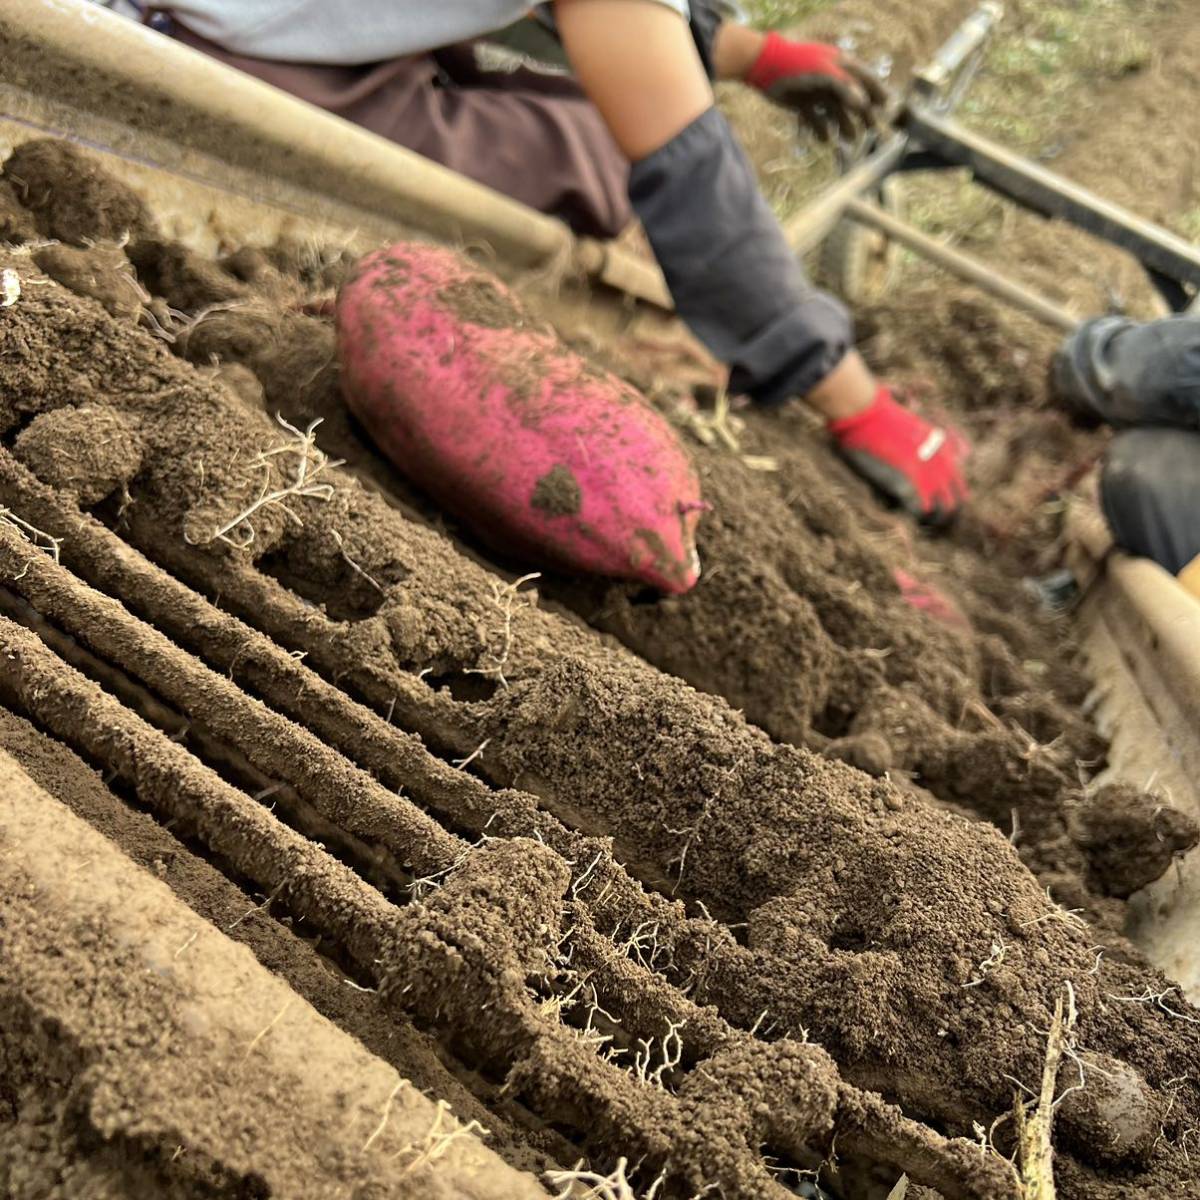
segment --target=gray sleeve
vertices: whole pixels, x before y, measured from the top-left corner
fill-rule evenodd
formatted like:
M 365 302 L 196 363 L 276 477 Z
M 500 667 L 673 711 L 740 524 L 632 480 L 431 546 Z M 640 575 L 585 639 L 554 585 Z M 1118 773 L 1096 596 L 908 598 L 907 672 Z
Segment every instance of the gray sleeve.
M 714 106 L 661 148 L 631 167 L 630 196 L 670 288 L 679 313 L 703 344 L 731 368 L 730 391 L 749 394 L 758 404 L 770 405 L 807 394 L 834 369 L 853 345 L 849 314 L 835 299 L 811 286 L 760 191 L 752 168 L 723 116 Z
M 730 20 L 740 20 L 742 16 L 740 7 L 731 0 L 690 0 L 689 17 L 692 34 L 705 69 L 710 79 L 715 79 L 716 73 L 713 58 L 713 46 L 717 31 L 724 22 Z

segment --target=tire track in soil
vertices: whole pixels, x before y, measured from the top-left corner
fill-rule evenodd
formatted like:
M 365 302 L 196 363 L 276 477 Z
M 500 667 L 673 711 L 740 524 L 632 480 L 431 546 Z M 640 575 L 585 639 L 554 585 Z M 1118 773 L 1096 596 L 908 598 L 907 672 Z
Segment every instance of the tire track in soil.
M 18 450 L 35 445 L 38 419 L 85 438 L 96 414 L 78 405 L 82 392 L 132 419 L 144 450 L 122 481 L 132 497 L 123 533 L 158 558 L 220 590 L 222 602 L 378 708 L 457 752 L 494 738 L 481 761 L 489 775 L 538 790 L 546 803 L 636 844 L 664 882 L 683 827 L 695 820 L 683 893 L 750 925 L 742 946 L 717 924 L 685 918 L 679 904 L 642 897 L 662 917 L 659 938 L 675 940 L 675 972 L 691 971 L 691 994 L 751 1027 L 747 998 L 760 999 L 783 1028 L 808 1026 L 853 1081 L 872 1081 L 919 1116 L 993 1115 L 1007 1104 L 1006 1068 L 1035 1079 L 1048 1006 L 1064 974 L 1076 978 L 1089 1048 L 1126 1055 L 1160 1092 L 1135 1093 L 1135 1123 L 1147 1127 L 1161 1111 L 1168 1043 L 1177 1062 L 1195 1060 L 1196 1040 L 1140 1005 L 1106 1006 L 1100 988 L 1133 992 L 1146 976 L 1137 965 L 1096 964 L 1085 934 L 1056 914 L 1001 839 L 801 751 L 771 744 L 729 711 L 542 610 L 522 606 L 515 618 L 508 687 L 484 702 L 460 703 L 414 677 L 429 665 L 444 679 L 470 670 L 494 650 L 495 617 L 488 574 L 360 489 L 340 489 L 328 505 L 304 504 L 301 530 L 266 522 L 257 551 L 279 553 L 331 588 L 347 575 L 338 546 L 391 582 L 376 613 L 354 623 L 332 621 L 242 560 L 188 548 L 181 536 L 223 507 L 227 516 L 250 490 L 231 465 L 243 448 L 270 447 L 268 426 L 146 339 L 47 286 L 17 312 L 22 334 L 4 346 Z M 580 884 L 552 848 L 509 851 L 507 841 L 475 848 L 428 901 L 396 911 L 393 945 L 422 979 L 405 1003 L 470 1037 L 483 996 L 502 995 L 504 1067 L 517 1047 L 538 1070 L 520 1078 L 540 1105 L 562 1102 L 565 1077 L 596 1072 L 596 1050 L 544 1017 L 503 975 L 524 976 L 538 939 L 509 936 L 538 922 L 557 930 L 565 891 Z M 758 1040 L 729 1030 L 737 1052 L 717 1065 L 712 1099 L 739 1116 L 726 1171 L 736 1186 L 762 1178 L 761 1162 L 735 1148 L 762 1123 L 725 1102 L 781 1059 L 800 1091 L 786 1136 L 793 1151 L 834 1115 L 843 1147 L 855 1140 L 844 1083 L 821 1103 L 808 1049 L 763 1062 Z M 996 1161 L 947 1146 L 860 1096 L 859 1148 L 868 1157 L 903 1165 L 952 1194 L 1008 1194 Z M 3 627 L 35 689 L 5 668 L 42 718 L 105 753 L 104 721 L 134 736 L 119 703 L 103 704 L 103 722 L 79 726 L 56 717 L 50 700 L 65 671 L 39 656 L 37 639 Z M 1105 1155 L 1095 1115 L 1063 1103 L 1063 1146 L 1093 1162 L 1074 1169 L 1080 1196 L 1118 1195 L 1096 1162 Z M 628 1092 L 629 1075 L 614 1068 L 600 1076 L 657 1129 L 680 1129 L 681 1104 L 707 1105 L 692 1070 L 673 1099 Z M 1166 1194 L 1181 1180 L 1182 1156 L 1171 1148 L 1172 1123 L 1165 1145 L 1136 1145 L 1147 1195 Z M 600 1089 L 589 1093 L 588 1123 L 605 1132 L 610 1155 L 645 1137 L 664 1155 L 662 1137 L 625 1128 Z M 352 950 L 369 954 L 380 903 L 363 899 L 364 925 L 325 899 L 325 918 Z M 993 985 L 963 997 L 961 985 L 992 935 L 1012 938 L 1010 957 Z M 472 960 L 470 1014 L 443 987 L 446 967 L 428 934 Z M 626 995 L 621 1022 L 635 1030 L 660 1004 Z M 642 995 L 661 992 L 663 977 L 617 953 L 620 970 L 636 969 Z M 498 806 L 529 822 L 531 799 L 497 791 Z M 641 893 L 616 865 L 602 864 L 623 901 Z M 180 472 L 201 450 L 212 465 L 204 483 Z M 1196 1099 L 1185 1086 L 1172 1108 L 1175 1122 L 1188 1119 Z M 254 859 L 264 892 L 275 886 L 279 865 Z M 191 779 L 190 756 L 175 746 L 169 769 Z M 533 870 L 526 892 L 496 881 Z M 236 852 L 237 836 L 218 822 L 211 830 Z M 344 868 L 313 859 L 325 877 L 343 879 Z M 689 1036 L 714 1027 L 690 1015 Z

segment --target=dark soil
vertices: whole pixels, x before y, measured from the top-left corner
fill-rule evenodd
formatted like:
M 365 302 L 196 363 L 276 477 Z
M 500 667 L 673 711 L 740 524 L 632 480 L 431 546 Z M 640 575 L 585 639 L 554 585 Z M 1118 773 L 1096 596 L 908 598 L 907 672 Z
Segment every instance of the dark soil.
M 244 384 L 232 386 L 50 281 L 27 289 L 0 326 L 6 434 L 0 501 L 62 543 L 63 567 L 1 529 L 12 590 L 177 709 L 192 728 L 179 746 L 67 666 L 39 636 L 4 622 L 0 677 L 12 707 L 119 778 L 158 818 L 182 823 L 214 862 L 320 931 L 322 942 L 461 1063 L 476 1103 L 506 1113 L 508 1153 L 523 1143 L 568 1162 L 564 1137 L 606 1171 L 624 1154 L 681 1198 L 717 1181 L 729 1197 L 785 1195 L 759 1155 L 763 1143 L 798 1171 L 817 1168 L 835 1138 L 844 1170 L 909 1176 L 949 1197 L 1014 1195 L 1009 1168 L 969 1143 L 1012 1105 L 1013 1079 L 1037 1084 L 1051 1008 L 1069 980 L 1080 1005 L 1079 1054 L 1107 1083 L 1060 1107 L 1060 1194 L 1067 1198 L 1178 1197 L 1191 1185 L 1186 1133 L 1200 1121 L 1200 1036 L 1183 1001 L 1116 936 L 1122 892 L 1161 819 L 1134 797 L 1117 840 L 1081 809 L 1073 761 L 1102 747 L 1070 707 L 1080 691 L 1054 647 L 1054 627 L 1017 633 L 973 587 L 952 588 L 979 635 L 943 628 L 903 604 L 892 570 L 910 559 L 893 526 L 858 515 L 856 483 L 830 473 L 800 424 L 748 427 L 746 446 L 781 458 L 778 473 L 750 474 L 731 455 L 697 451 L 714 514 L 704 523 L 706 582 L 678 602 L 555 581 L 549 590 L 644 657 L 528 596 L 507 617 L 496 601 L 498 575 L 412 514 L 427 504 L 399 483 L 371 492 L 341 468 L 323 468 L 331 492 L 249 510 L 293 476 L 301 451 Z M 337 440 L 318 444 L 374 471 L 339 407 L 328 326 L 252 293 L 253 284 L 158 244 L 138 269 L 199 320 L 179 348 L 209 368 L 212 354 L 256 372 L 268 403 L 295 424 L 324 414 Z M 212 770 L 271 778 L 297 796 L 274 815 Z M 79 577 L 152 620 L 175 644 L 106 605 Z M 813 752 L 840 749 L 894 778 L 873 778 Z M 342 832 L 326 851 L 277 818 Z M 379 873 L 410 888 L 390 905 L 363 877 Z M 637 1072 L 656 1069 L 677 1025 L 679 1058 L 648 1085 Z M 86 473 L 52 450 L 94 445 Z M 425 748 L 469 763 L 479 779 L 439 763 Z M 1057 688 L 1026 666 L 1035 648 Z M 1101 916 L 1092 930 L 1058 904 Z M 1180 823 L 1169 839 L 1182 848 L 1195 833 Z M 110 530 L 71 511 L 91 504 Z M 135 547 L 176 575 L 142 564 Z
M 44 138 L 19 145 L 4 165 L 3 179 L 30 214 L 42 236 L 80 246 L 89 241 L 117 240 L 153 231 L 155 223 L 139 197 L 132 190 L 100 168 L 86 154 L 67 142 Z
M 554 467 L 537 481 L 531 501 L 532 506 L 553 515 L 572 515 L 579 512 L 582 498 L 578 481 L 568 467 L 560 465 Z
M 85 249 L 59 244 L 44 246 L 33 252 L 34 261 L 46 274 L 74 292 L 98 300 L 113 317 L 135 318 L 141 314 L 146 296 L 137 283 L 130 263 L 122 247 L 114 243 L 102 243 Z

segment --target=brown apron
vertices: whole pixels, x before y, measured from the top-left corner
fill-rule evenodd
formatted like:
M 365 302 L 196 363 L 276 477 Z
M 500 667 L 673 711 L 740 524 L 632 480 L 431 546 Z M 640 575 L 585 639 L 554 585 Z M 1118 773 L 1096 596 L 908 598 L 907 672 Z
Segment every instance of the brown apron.
M 480 70 L 471 46 L 462 46 L 361 66 L 331 66 L 276 62 L 230 53 L 172 20 L 170 33 L 181 42 L 542 211 L 563 218 L 577 233 L 613 238 L 632 220 L 627 191 L 629 165 L 613 141 L 597 112 L 572 79 L 521 69 L 510 73 Z

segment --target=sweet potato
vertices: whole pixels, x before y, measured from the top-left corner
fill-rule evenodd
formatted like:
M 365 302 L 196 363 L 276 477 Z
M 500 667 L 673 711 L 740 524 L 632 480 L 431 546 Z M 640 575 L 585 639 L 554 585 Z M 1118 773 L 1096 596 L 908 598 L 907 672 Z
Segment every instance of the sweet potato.
M 634 388 L 570 351 L 549 328 L 538 324 L 503 283 L 447 249 L 404 242 L 365 257 L 341 290 L 336 313 L 343 390 L 348 405 L 394 464 L 486 540 L 500 548 L 557 568 L 638 580 L 672 594 L 687 591 L 700 575 L 694 535 L 702 505 L 698 479 L 687 454 L 669 425 Z

